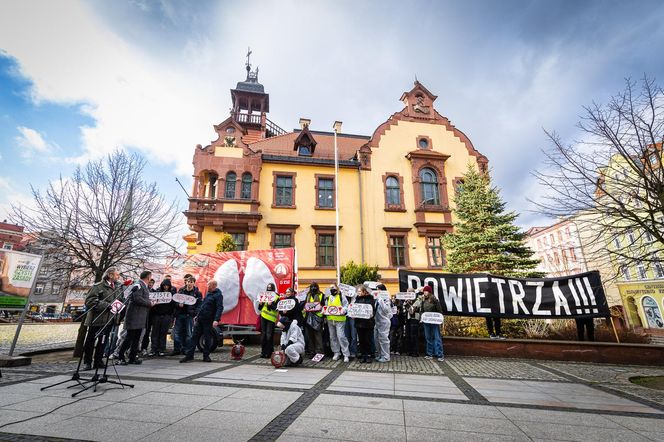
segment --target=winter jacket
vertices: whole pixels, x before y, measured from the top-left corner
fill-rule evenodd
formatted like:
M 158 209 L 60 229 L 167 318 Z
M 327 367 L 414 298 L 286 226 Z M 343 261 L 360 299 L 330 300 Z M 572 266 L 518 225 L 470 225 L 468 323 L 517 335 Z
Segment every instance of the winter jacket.
M 286 312 L 279 312 L 280 316 L 287 317 L 292 320 L 297 320 L 301 327 L 304 325 L 304 321 L 302 321 L 304 302 L 299 302 L 294 295 L 291 297 L 287 297 L 282 299 L 293 299 L 297 302 L 294 308 Z
M 143 281 L 139 281 L 135 290 L 128 295 L 125 320 L 125 329 L 130 330 L 141 329 L 145 328 L 149 311 L 151 306 L 149 295 L 150 292 L 147 286 Z
M 215 288 L 214 290 L 208 292 L 202 302 L 198 311 L 197 315 L 198 321 L 210 322 L 219 321 L 224 310 L 223 303 L 223 296 L 219 288 Z
M 354 319 L 356 328 L 365 329 L 373 329 L 375 325 L 374 317 L 376 309 L 374 297 L 370 295 L 364 296 L 358 296 L 355 300 L 355 304 L 368 304 L 372 306 L 373 313 L 371 318 L 367 319 L 357 318 Z
M 440 303 L 438 299 L 433 296 L 428 299 L 430 300 L 424 300 L 423 298 L 422 307 L 422 312 L 433 312 L 442 313 L 442 309 Z
M 157 304 L 155 304 L 151 309 L 150 315 L 154 316 L 162 316 L 166 315 L 171 316 L 173 313 L 173 302 Z M 156 292 L 169 292 L 172 294 L 176 293 L 175 289 L 170 285 L 170 280 L 166 279 L 160 284 L 158 291 Z
M 121 295 L 121 289 L 122 285 L 117 283 L 113 286 L 104 280 L 93 285 L 85 299 L 85 304 L 86 308 L 89 312 L 86 317 L 85 322 L 85 326 L 96 326 L 101 327 L 108 323 L 112 315 L 109 309 L 110 305 L 117 297 Z
M 191 291 L 187 291 L 186 287 L 182 287 L 178 292 L 178 293 L 195 297 L 196 299 L 196 304 L 190 305 L 183 304 L 181 308 L 179 303 L 172 301 L 173 311 L 174 316 L 187 315 L 194 317 L 198 308 L 199 308 L 202 301 L 202 296 L 200 292 L 195 285 Z

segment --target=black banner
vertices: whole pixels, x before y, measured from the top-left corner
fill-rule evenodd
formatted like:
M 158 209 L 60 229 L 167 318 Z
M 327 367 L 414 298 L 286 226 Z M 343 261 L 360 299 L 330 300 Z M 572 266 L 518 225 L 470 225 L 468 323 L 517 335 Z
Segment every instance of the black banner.
M 488 316 L 510 318 L 550 318 L 606 317 L 610 315 L 599 272 L 595 271 L 557 278 L 538 278 L 526 279 L 502 277 L 484 273 L 470 274 L 453 274 L 406 271 L 399 269 L 399 290 L 404 292 L 411 288 L 417 289 L 429 284 L 440 301 L 444 314 L 463 316 Z

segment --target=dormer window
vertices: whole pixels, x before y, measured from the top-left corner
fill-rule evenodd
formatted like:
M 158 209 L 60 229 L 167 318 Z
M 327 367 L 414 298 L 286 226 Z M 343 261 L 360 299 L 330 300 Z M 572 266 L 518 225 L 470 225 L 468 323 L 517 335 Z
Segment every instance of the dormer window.
M 299 145 L 298 148 L 298 155 L 303 156 L 311 156 L 312 154 L 311 147 L 306 145 Z
M 300 133 L 295 140 L 293 150 L 297 151 L 299 156 L 312 156 L 314 152 L 317 143 L 310 131 L 308 125 L 304 125 Z

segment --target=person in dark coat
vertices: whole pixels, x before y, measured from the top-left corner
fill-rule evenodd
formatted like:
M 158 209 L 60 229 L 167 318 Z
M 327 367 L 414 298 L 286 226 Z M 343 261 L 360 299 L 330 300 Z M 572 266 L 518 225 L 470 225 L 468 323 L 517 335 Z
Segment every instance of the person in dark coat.
M 170 325 L 172 321 L 173 311 L 173 302 L 155 304 L 151 309 L 150 314 L 152 318 L 151 343 L 151 349 L 150 356 L 164 356 L 165 354 L 168 331 Z M 170 279 L 164 279 L 159 286 L 158 292 L 166 292 L 174 294 L 176 290 L 172 287 Z
M 303 319 L 302 320 L 303 314 L 304 303 L 297 300 L 295 292 L 292 288 L 288 288 L 285 292 L 283 300 L 288 299 L 292 299 L 296 301 L 295 307 L 290 310 L 283 312 L 279 311 L 280 317 L 288 317 L 291 321 L 296 320 L 298 321 L 298 326 L 302 329 L 304 328 Z
M 372 355 L 371 346 L 371 339 L 373 335 L 375 324 L 374 316 L 376 308 L 373 296 L 363 284 L 358 290 L 355 304 L 367 304 L 372 306 L 372 313 L 371 317 L 367 319 L 361 318 L 355 318 L 355 326 L 359 340 L 359 350 L 358 357 L 361 356 L 360 363 L 369 363 Z
M 276 310 L 279 299 L 276 292 L 276 286 L 272 283 L 268 283 L 266 289 L 266 294 L 272 295 L 276 298 L 271 302 L 258 303 L 258 309 L 260 313 L 261 329 L 261 358 L 270 358 L 274 348 L 274 331 L 277 320 L 278 314 L 277 310 Z
M 126 338 L 121 347 L 119 353 L 119 365 L 134 364 L 142 364 L 141 360 L 137 358 L 138 347 L 142 331 L 145 327 L 150 308 L 152 304 L 149 298 L 149 284 L 151 272 L 146 270 L 141 273 L 139 283 L 128 296 L 125 319 L 125 330 L 127 330 Z M 129 361 L 125 361 L 124 355 L 129 348 Z
M 174 344 L 174 351 L 168 355 L 173 356 L 187 353 L 190 345 L 192 345 L 191 340 L 193 332 L 193 319 L 202 300 L 202 296 L 195 284 L 195 278 L 190 275 L 185 275 L 185 286 L 180 289 L 178 293 L 190 296 L 196 298 L 196 303 L 191 305 L 183 304 L 172 301 L 173 309 L 174 323 L 172 335 Z
M 194 319 L 194 331 L 192 339 L 192 343 L 187 350 L 185 357 L 180 360 L 181 364 L 192 360 L 197 343 L 202 335 L 204 337 L 203 352 L 203 362 L 212 362 L 209 356 L 213 339 L 217 339 L 216 333 L 213 327 L 217 327 L 224 309 L 223 304 L 223 296 L 218 286 L 217 281 L 213 280 L 208 282 L 208 291 Z
M 115 267 L 111 267 L 105 271 L 101 281 L 93 285 L 85 299 L 85 305 L 88 312 L 85 321 L 85 325 L 87 328 L 87 333 L 84 344 L 84 370 L 89 370 L 93 368 L 93 353 L 94 355 L 94 368 L 98 368 L 102 367 L 103 349 L 113 324 L 111 320 L 113 316 L 110 311 L 110 305 L 121 293 L 120 289 L 121 285 L 117 283 L 120 275 Z

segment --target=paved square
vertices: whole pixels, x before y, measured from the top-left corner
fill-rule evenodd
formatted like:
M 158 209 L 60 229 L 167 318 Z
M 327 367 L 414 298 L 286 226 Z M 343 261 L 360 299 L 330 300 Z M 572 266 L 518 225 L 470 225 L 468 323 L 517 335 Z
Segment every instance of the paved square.
M 310 369 L 298 367 L 283 368 L 278 370 L 271 366 L 251 365 L 248 364 L 221 371 L 196 379 L 196 381 L 203 382 L 212 382 L 245 385 L 287 388 L 309 389 L 326 376 L 332 370 L 322 369 Z
M 487 399 L 491 402 L 538 405 L 544 406 L 628 412 L 641 413 L 662 413 L 655 409 L 590 387 L 582 384 L 561 382 L 524 381 L 516 380 L 508 380 L 484 378 L 466 378 L 467 382 Z
M 228 366 L 230 364 L 224 363 L 207 363 L 200 361 L 195 361 L 184 364 L 178 364 L 178 361 L 174 359 L 145 359 L 141 365 L 128 365 L 124 366 L 118 365 L 114 365 L 120 376 L 143 377 L 153 379 L 181 379 L 208 371 Z M 107 372 L 112 375 L 115 374 L 113 367 L 109 365 Z M 92 372 L 84 372 L 87 374 Z
M 423 397 L 443 399 L 467 400 L 466 396 L 445 376 L 414 375 L 395 373 L 379 373 L 346 371 L 342 374 L 329 386 L 327 390 L 344 392 L 378 394 L 417 397 Z

